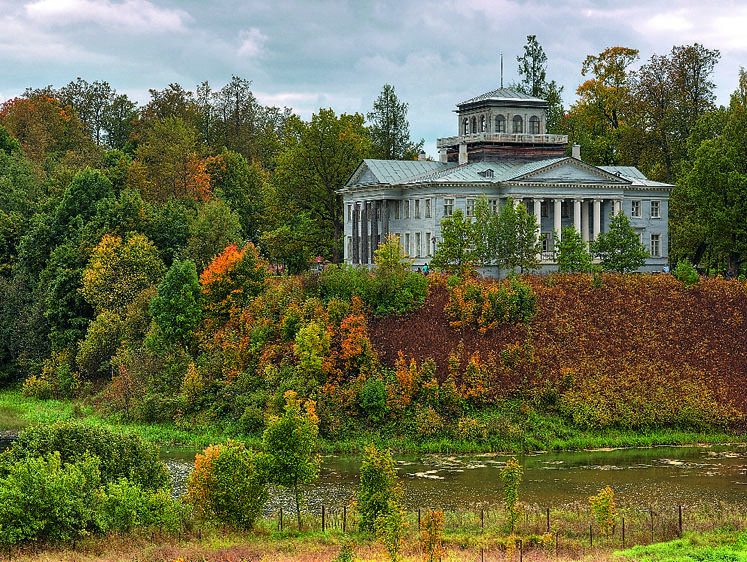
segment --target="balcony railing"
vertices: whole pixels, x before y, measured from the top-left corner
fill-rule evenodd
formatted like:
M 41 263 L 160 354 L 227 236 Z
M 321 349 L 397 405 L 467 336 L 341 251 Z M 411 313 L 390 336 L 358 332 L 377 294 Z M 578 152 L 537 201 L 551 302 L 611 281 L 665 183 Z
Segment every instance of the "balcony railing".
M 453 146 L 464 143 L 489 142 L 521 143 L 530 144 L 567 144 L 568 140 L 568 135 L 548 134 L 520 134 L 498 133 L 477 133 L 472 134 L 449 137 L 437 139 L 437 148 Z

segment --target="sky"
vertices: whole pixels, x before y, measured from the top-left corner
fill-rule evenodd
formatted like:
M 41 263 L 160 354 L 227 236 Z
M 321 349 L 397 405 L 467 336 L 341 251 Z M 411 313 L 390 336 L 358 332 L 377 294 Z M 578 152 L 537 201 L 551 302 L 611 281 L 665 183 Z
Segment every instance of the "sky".
M 205 80 L 218 90 L 235 75 L 251 81 L 253 93 L 262 104 L 289 108 L 306 120 L 320 108 L 331 107 L 337 113 L 369 112 L 384 83 L 393 85 L 400 100 L 409 104 L 408 116 L 412 140 L 424 139 L 427 155 L 435 157 L 435 138 L 457 135 L 456 104 L 499 87 L 502 52 L 504 85 L 519 81 L 516 57 L 522 54 L 527 35 L 535 35 L 548 57 L 547 78 L 562 85 L 565 106 L 574 103 L 583 59 L 614 45 L 639 49 L 642 64 L 653 55 L 666 55 L 674 46 L 699 43 L 722 54 L 713 76 L 718 104 L 728 104 L 730 93 L 736 89 L 739 67 L 747 65 L 747 2 L 724 0 L 598 0 L 225 0 L 0 0 L 0 102 L 19 95 L 28 87 L 61 86 L 80 77 L 89 82 L 103 80 L 141 105 L 150 100 L 148 89 L 162 89 L 175 82 L 192 91 Z

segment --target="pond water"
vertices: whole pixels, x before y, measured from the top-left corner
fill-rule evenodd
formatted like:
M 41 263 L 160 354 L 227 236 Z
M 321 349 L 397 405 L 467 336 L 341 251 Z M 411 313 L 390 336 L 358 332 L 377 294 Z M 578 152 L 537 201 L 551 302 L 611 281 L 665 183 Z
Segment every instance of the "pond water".
M 747 444 L 706 446 L 664 447 L 541 453 L 516 456 L 525 469 L 520 488 L 520 501 L 542 507 L 562 507 L 578 502 L 588 503 L 588 497 L 609 485 L 614 489 L 616 502 L 622 507 L 675 506 L 725 502 L 747 507 Z M 404 483 L 406 508 L 470 509 L 502 505 L 503 501 L 500 470 L 510 456 L 491 454 L 396 456 L 397 470 Z M 325 456 L 323 460 L 319 480 L 306 490 L 308 509 L 316 510 L 322 505 L 339 508 L 356 496 L 361 459 L 357 456 Z M 162 455 L 173 474 L 177 491 L 182 491 L 196 450 L 163 450 Z M 271 511 L 281 506 L 290 509 L 293 503 L 285 490 L 273 490 L 267 509 Z

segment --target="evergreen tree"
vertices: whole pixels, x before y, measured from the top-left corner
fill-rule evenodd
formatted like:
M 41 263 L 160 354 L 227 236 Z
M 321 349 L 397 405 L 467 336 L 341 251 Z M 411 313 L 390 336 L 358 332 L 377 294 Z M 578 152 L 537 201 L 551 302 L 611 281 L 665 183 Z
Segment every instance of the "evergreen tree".
M 159 327 L 161 335 L 167 343 L 180 343 L 184 346 L 188 343 L 192 333 L 198 326 L 202 319 L 202 290 L 197 275 L 194 262 L 187 260 L 183 261 L 175 261 L 169 269 L 158 288 L 158 294 L 150 301 L 150 310 L 154 320 Z
M 400 102 L 393 86 L 385 83 L 379 96 L 374 102 L 372 111 L 367 114 L 367 118 L 370 122 L 370 134 L 376 158 L 390 160 L 411 160 L 416 158 L 417 154 L 424 144 L 422 140 L 417 144 L 413 144 L 410 138 L 409 125 L 407 119 L 408 103 Z

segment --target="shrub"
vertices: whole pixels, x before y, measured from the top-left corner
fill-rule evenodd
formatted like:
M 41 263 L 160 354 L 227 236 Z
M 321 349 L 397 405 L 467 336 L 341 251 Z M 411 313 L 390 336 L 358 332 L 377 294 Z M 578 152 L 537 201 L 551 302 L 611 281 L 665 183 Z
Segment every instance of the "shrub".
M 504 496 L 507 510 L 509 514 L 509 518 L 511 527 L 511 532 L 513 533 L 515 523 L 519 516 L 519 509 L 517 505 L 518 497 L 518 488 L 521 481 L 523 471 L 522 467 L 516 459 L 513 457 L 507 461 L 505 466 L 501 471 L 500 475 L 503 482 L 504 490 Z
M 31 540 L 42 540 L 52 542 L 60 542 L 72 540 L 95 528 L 95 512 L 102 498 L 97 490 L 100 482 L 99 459 L 86 453 L 75 463 L 63 465 L 59 451 L 36 458 L 24 458 L 10 466 L 7 475 L 0 479 L 0 543 L 11 544 Z
M 679 261 L 673 272 L 674 277 L 683 283 L 687 286 L 695 284 L 699 281 L 699 276 L 695 268 L 687 258 L 684 258 Z
M 381 450 L 372 445 L 364 448 L 364 453 L 360 473 L 360 490 L 358 494 L 358 507 L 360 516 L 359 525 L 361 530 L 374 532 L 377 518 L 385 512 L 390 501 L 398 501 L 402 495 L 402 487 L 398 481 L 390 450 Z
M 226 444 L 211 446 L 195 457 L 195 470 L 191 473 L 188 483 L 188 498 L 199 518 L 211 520 L 238 528 L 251 529 L 261 515 L 262 509 L 268 498 L 267 479 L 263 458 L 260 454 L 246 448 L 241 443 L 230 441 Z
M 387 410 L 387 391 L 385 382 L 381 379 L 377 377 L 370 377 L 365 382 L 360 391 L 360 406 L 372 421 L 377 423 L 382 421 Z
M 103 490 L 103 497 L 98 515 L 100 528 L 104 532 L 128 532 L 140 527 L 155 527 L 164 528 L 170 531 L 175 531 L 180 529 L 182 521 L 186 514 L 183 504 L 178 500 L 171 497 L 168 491 L 163 489 L 157 490 L 144 490 L 123 477 L 115 482 L 108 483 Z
M 608 486 L 596 495 L 589 498 L 590 505 L 596 517 L 603 535 L 610 535 L 614 532 L 616 511 L 616 507 L 614 499 L 614 491 Z
M 33 457 L 41 457 L 57 451 L 63 463 L 73 463 L 78 462 L 89 454 L 98 457 L 101 480 L 106 483 L 115 481 L 122 477 L 128 478 L 145 489 L 155 489 L 165 487 L 169 482 L 169 474 L 165 466 L 159 459 L 157 447 L 148 443 L 135 434 L 119 434 L 108 429 L 89 426 L 76 422 L 58 422 L 54 424 L 34 426 L 23 431 L 11 447 L 0 455 L 0 473 L 8 474 L 14 464 Z

